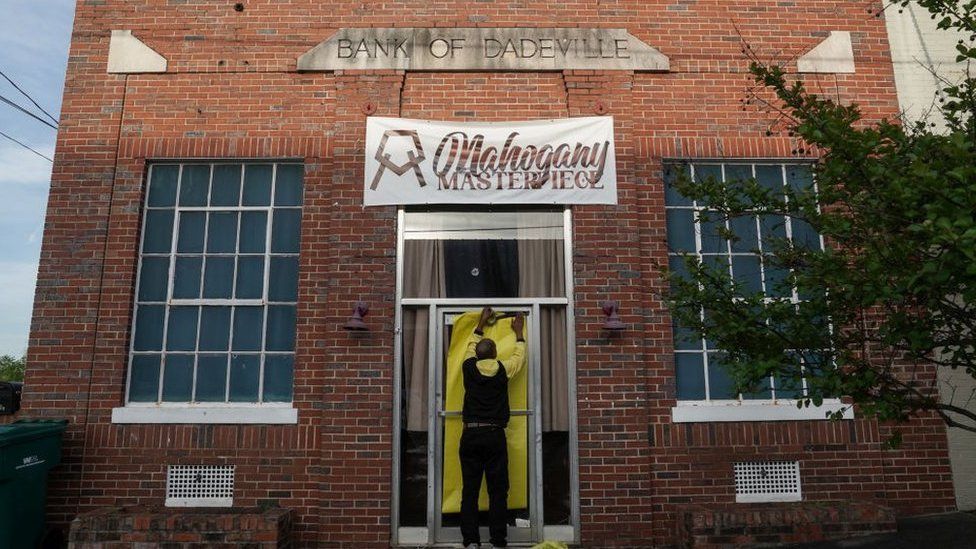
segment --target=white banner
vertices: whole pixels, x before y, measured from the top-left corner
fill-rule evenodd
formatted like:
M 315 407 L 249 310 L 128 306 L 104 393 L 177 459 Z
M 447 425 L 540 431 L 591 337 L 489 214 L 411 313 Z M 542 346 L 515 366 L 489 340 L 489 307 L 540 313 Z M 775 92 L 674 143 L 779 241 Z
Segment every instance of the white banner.
M 522 122 L 489 123 L 436 122 L 395 118 L 369 117 L 366 128 L 364 205 L 435 204 L 617 204 L 613 117 L 592 117 Z

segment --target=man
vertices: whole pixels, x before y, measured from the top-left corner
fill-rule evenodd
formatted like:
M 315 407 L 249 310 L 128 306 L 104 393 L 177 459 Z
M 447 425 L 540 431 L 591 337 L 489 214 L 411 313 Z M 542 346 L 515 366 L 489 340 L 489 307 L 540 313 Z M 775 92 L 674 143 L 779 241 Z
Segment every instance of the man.
M 484 337 L 483 328 L 495 317 L 491 307 L 485 307 L 482 311 L 478 326 L 469 340 L 462 368 L 465 393 L 462 412 L 464 427 L 460 442 L 459 453 L 462 476 L 461 525 L 463 544 L 466 549 L 476 549 L 481 546 L 478 522 L 478 500 L 483 474 L 486 480 L 489 499 L 489 527 L 491 547 L 507 547 L 507 526 L 508 458 L 505 430 L 510 416 L 508 393 L 508 382 L 524 368 L 526 351 L 524 336 L 524 319 L 521 313 L 517 314 L 511 324 L 517 340 L 515 349 L 511 357 L 503 361 L 498 360 L 495 342 Z

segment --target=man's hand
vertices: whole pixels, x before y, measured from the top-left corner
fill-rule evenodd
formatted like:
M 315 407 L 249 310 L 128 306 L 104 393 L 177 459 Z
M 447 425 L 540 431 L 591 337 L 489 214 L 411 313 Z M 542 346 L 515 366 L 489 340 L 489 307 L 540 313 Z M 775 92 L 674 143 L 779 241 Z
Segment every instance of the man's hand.
M 484 327 L 489 324 L 490 319 L 494 316 L 494 311 L 489 306 L 485 306 L 482 310 L 477 329 L 479 331 L 483 331 Z
M 522 340 L 524 339 L 523 329 L 524 329 L 524 314 L 520 312 L 515 315 L 511 325 L 517 339 Z

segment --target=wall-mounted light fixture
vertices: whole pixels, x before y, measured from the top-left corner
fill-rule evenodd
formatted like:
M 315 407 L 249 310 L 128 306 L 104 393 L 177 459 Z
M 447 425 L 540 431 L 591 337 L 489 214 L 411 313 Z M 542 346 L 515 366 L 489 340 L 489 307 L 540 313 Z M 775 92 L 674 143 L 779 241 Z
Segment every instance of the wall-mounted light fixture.
M 360 301 L 356 303 L 352 316 L 349 319 L 343 326 L 344 329 L 354 331 L 363 331 L 368 330 L 368 326 L 364 322 L 363 318 L 367 315 L 369 308 L 365 302 Z
M 616 331 L 620 331 L 626 329 L 626 325 L 621 321 L 618 315 L 619 307 L 618 303 L 615 301 L 605 301 L 602 305 L 602 310 L 606 318 L 603 327 L 605 330 Z

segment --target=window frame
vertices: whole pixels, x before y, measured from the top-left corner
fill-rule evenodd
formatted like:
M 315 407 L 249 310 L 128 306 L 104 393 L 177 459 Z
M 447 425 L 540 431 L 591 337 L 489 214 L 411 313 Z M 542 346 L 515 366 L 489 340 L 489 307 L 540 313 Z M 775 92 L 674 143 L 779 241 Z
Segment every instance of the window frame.
M 285 257 L 300 261 L 300 238 L 304 199 L 296 205 L 276 205 L 276 190 L 280 165 L 289 165 L 304 170 L 303 159 L 232 159 L 176 158 L 147 161 L 133 298 L 123 406 L 112 409 L 112 423 L 166 423 L 297 424 L 297 411 L 294 407 L 294 391 L 290 401 L 264 401 L 266 356 L 292 356 L 292 390 L 294 390 L 294 369 L 295 345 L 288 351 L 266 350 L 269 308 L 276 305 L 293 307 L 297 316 L 298 295 L 294 301 L 274 301 L 270 299 L 270 272 L 273 257 Z M 237 307 L 262 307 L 260 350 L 237 352 L 259 357 L 257 402 L 230 401 L 233 348 L 234 315 Z M 196 401 L 198 358 L 206 354 L 226 354 L 224 401 Z M 183 354 L 194 357 L 189 401 L 163 401 L 165 357 L 172 354 Z M 173 307 L 194 307 L 198 310 L 194 350 L 173 352 L 166 348 L 170 314 Z M 133 359 L 139 355 L 160 356 L 156 401 L 130 402 Z M 214 351 L 200 350 L 203 311 L 208 307 L 231 307 L 227 349 Z M 163 306 L 162 349 L 149 351 L 136 351 L 137 313 L 141 305 Z M 230 257 L 234 263 L 229 298 L 203 298 L 207 261 L 209 257 Z M 275 213 L 280 210 L 296 210 L 299 216 L 299 247 L 297 251 L 277 252 L 272 251 L 272 231 Z M 210 253 L 207 249 L 210 226 L 209 215 L 213 212 L 231 212 L 237 215 L 234 251 Z M 140 301 L 140 295 L 144 261 L 146 257 L 168 258 L 166 293 L 162 299 Z M 174 291 L 177 258 L 182 256 L 199 257 L 201 261 L 199 298 L 175 298 Z M 237 205 L 227 206 L 212 205 L 214 177 L 220 165 L 240 165 L 240 184 Z M 144 252 L 145 236 L 151 210 L 172 211 L 170 247 L 166 252 Z M 262 289 L 260 298 L 236 298 L 239 262 L 242 257 L 263 257 Z M 180 206 L 180 193 L 186 166 L 203 166 L 209 167 L 205 205 Z M 248 166 L 266 165 L 271 167 L 268 204 L 261 206 L 244 206 L 244 188 Z M 241 252 L 241 214 L 248 211 L 265 212 L 264 250 L 259 253 Z M 179 253 L 178 244 L 182 216 L 188 212 L 201 212 L 208 217 L 202 234 L 203 249 L 198 252 Z M 155 169 L 160 166 L 174 166 L 178 170 L 173 204 L 169 206 L 150 206 L 150 192 Z M 296 272 L 296 287 L 300 278 Z M 302 196 L 305 189 L 303 177 Z
M 677 335 L 672 335 L 672 355 L 675 359 L 674 374 L 677 381 L 677 356 L 683 354 L 702 356 L 704 399 L 681 399 L 675 384 L 675 404 L 672 408 L 672 422 L 677 423 L 706 422 L 825 420 L 829 414 L 841 412 L 843 419 L 854 419 L 853 409 L 838 398 L 824 399 L 822 406 L 800 407 L 798 398 L 777 398 L 774 376 L 769 377 L 769 398 L 746 398 L 741 393 L 732 399 L 712 399 L 710 393 L 709 356 L 722 351 L 709 349 L 704 338 L 699 338 L 700 349 L 677 349 Z M 681 258 L 686 254 L 694 254 L 700 262 L 706 257 L 728 258 L 727 266 L 730 276 L 734 276 L 732 260 L 736 257 L 759 257 L 759 286 L 765 294 L 767 281 L 763 256 L 763 233 L 762 220 L 754 214 L 758 252 L 733 252 L 731 240 L 723 239 L 725 249 L 718 253 L 703 253 L 701 212 L 707 211 L 692 199 L 690 205 L 670 205 L 667 199 L 667 181 L 661 179 L 665 189 L 665 213 L 675 210 L 691 210 L 693 221 L 695 252 L 677 252 L 667 249 L 668 262 L 673 258 Z M 790 166 L 812 166 L 815 161 L 790 158 L 666 158 L 661 160 L 663 169 L 687 165 L 691 179 L 696 177 L 696 166 L 711 165 L 720 167 L 722 182 L 727 181 L 727 166 L 746 166 L 750 168 L 752 178 L 757 178 L 757 166 L 779 166 L 784 188 L 789 185 L 788 170 Z M 788 302 L 796 306 L 803 302 L 794 285 L 789 296 L 764 298 L 765 302 Z M 783 230 L 787 239 L 793 240 L 793 219 L 785 215 Z M 824 237 L 817 233 L 821 250 L 825 245 Z M 804 377 L 800 391 L 806 392 L 807 383 Z M 731 230 L 729 222 L 724 220 L 725 229 Z M 817 190 L 816 181 L 812 180 L 813 190 Z

